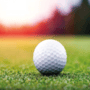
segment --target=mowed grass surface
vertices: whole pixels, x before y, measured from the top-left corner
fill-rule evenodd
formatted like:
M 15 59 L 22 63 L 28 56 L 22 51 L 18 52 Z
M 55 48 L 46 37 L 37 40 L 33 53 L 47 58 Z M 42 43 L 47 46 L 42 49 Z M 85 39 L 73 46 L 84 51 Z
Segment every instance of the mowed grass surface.
M 16 38 L 0 38 L 0 89 L 5 90 L 44 90 L 83 90 L 90 90 L 90 36 L 46 36 L 48 37 L 43 36 L 41 37 L 34 37 Z M 65 67 L 61 73 L 57 76 L 44 76 L 39 73 L 35 67 L 33 61 L 33 52 L 38 43 L 39 43 L 43 40 L 45 40 L 46 39 L 54 39 L 60 41 L 64 46 L 67 52 L 67 63 Z

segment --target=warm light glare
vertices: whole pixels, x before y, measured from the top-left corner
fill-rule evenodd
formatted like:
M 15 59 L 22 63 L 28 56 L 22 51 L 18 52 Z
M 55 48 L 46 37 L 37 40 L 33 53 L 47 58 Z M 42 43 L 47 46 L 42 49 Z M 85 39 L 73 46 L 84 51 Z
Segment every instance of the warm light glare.
M 0 0 L 0 23 L 1 23 L 8 26 L 11 25 L 24 25 L 28 24 L 31 25 L 33 24 L 41 21 L 48 18 L 53 15 L 53 12 L 55 8 L 56 10 L 56 6 L 59 10 L 61 14 L 62 13 L 66 14 L 70 12 L 71 12 L 72 8 L 72 6 L 79 5 L 81 1 L 82 0 Z
M 51 0 L 53 1 L 49 0 L 0 0 L 0 22 L 6 25 L 16 24 L 20 25 L 25 24 L 32 24 L 36 22 L 40 21 L 45 18 L 49 17 L 49 16 L 52 12 L 52 11 L 55 7 L 56 0 Z

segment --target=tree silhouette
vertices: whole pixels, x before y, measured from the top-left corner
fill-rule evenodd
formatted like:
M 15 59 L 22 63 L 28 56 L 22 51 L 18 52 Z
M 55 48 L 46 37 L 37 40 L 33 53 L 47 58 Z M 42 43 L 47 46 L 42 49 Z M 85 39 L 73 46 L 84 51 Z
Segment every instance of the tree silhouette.
M 90 34 L 89 30 L 90 32 L 90 6 L 88 2 L 88 0 L 82 0 L 82 2 L 81 6 L 74 11 L 75 15 L 74 22 L 74 30 L 75 34 Z

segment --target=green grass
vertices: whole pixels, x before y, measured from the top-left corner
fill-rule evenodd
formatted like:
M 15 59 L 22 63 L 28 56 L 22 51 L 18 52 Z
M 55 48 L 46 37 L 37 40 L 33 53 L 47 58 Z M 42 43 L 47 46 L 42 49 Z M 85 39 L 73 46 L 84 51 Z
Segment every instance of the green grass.
M 50 36 L 46 37 L 42 36 L 44 37 L 36 37 L 18 38 L 12 38 L 14 39 L 6 38 L 0 38 L 0 90 L 90 90 L 90 36 Z M 60 41 L 64 46 L 67 52 L 67 63 L 65 67 L 61 73 L 59 75 L 55 76 L 44 76 L 39 73 L 35 67 L 33 61 L 33 52 L 37 44 L 43 40 L 47 39 L 51 39 L 50 38 Z

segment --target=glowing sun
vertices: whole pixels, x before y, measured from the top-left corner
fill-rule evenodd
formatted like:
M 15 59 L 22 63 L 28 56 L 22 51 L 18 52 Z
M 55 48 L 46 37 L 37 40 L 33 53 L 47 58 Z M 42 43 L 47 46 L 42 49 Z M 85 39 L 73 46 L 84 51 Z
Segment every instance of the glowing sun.
M 52 12 L 55 7 L 55 4 L 57 0 L 51 0 L 53 1 L 49 0 L 0 0 L 0 23 L 3 23 L 5 25 L 10 25 L 14 24 L 19 25 L 28 24 L 32 24 L 42 20 L 43 19 L 44 19 L 50 16 Z

